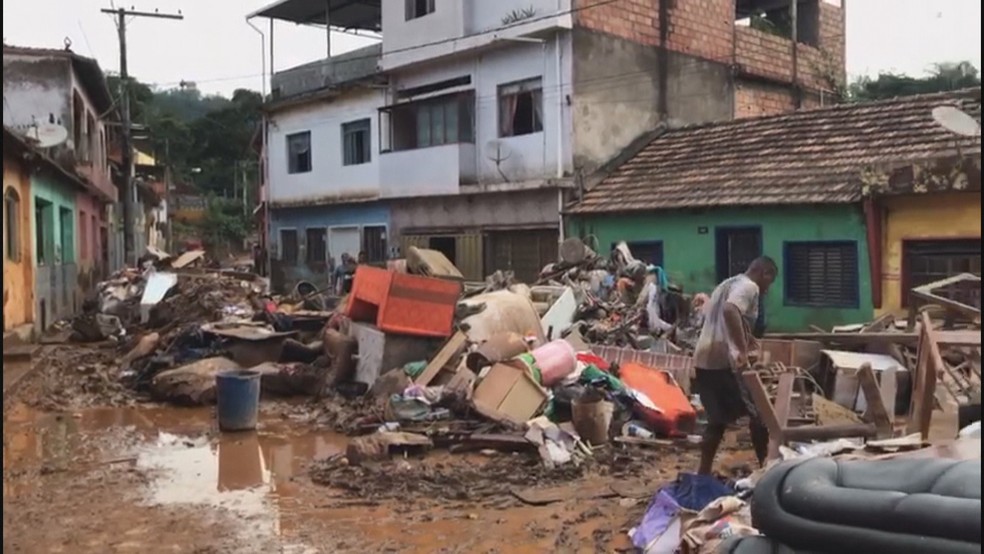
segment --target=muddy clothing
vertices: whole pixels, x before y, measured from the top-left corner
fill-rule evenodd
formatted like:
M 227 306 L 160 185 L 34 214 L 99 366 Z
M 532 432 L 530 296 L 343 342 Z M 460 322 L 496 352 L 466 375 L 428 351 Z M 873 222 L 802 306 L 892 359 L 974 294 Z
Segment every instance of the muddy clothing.
M 704 322 L 694 355 L 694 366 L 708 370 L 724 370 L 735 369 L 734 364 L 739 355 L 738 348 L 733 338 L 729 336 L 725 316 L 726 305 L 731 304 L 737 307 L 749 329 L 758 318 L 759 288 L 747 275 L 742 274 L 723 281 L 714 291 L 710 300 L 704 307 Z
M 728 425 L 747 415 L 758 420 L 758 414 L 750 395 L 745 388 L 739 381 L 739 376 L 737 372 L 729 371 L 711 370 L 696 368 L 695 373 L 694 391 L 699 395 L 709 424 Z
M 737 307 L 742 316 L 744 333 L 759 317 L 759 288 L 750 278 L 743 274 L 724 281 L 714 291 L 709 302 L 704 307 L 704 322 L 694 355 L 695 367 L 695 391 L 700 397 L 710 425 L 727 425 L 746 415 L 750 415 L 757 420 L 757 413 L 746 389 L 740 382 L 735 363 L 739 356 L 738 347 L 729 332 L 725 317 L 725 307 L 730 303 Z

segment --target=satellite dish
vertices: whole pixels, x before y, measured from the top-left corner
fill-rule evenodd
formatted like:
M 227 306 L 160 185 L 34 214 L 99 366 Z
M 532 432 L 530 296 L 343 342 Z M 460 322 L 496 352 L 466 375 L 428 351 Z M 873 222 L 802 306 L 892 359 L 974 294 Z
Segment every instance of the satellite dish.
M 488 159 L 494 162 L 498 165 L 502 162 L 506 160 L 511 156 L 511 152 L 508 146 L 502 142 L 497 140 L 491 140 L 485 146 L 485 154 Z
M 50 148 L 64 143 L 68 138 L 68 132 L 66 128 L 60 125 L 51 123 L 46 123 L 31 128 L 28 132 L 28 137 L 36 141 L 39 148 Z
M 493 140 L 486 143 L 484 150 L 485 155 L 487 158 L 495 163 L 496 170 L 506 183 L 510 182 L 509 178 L 502 170 L 501 163 L 506 160 L 511 156 L 511 152 L 507 145 L 500 141 L 496 140 Z
M 980 136 L 980 124 L 970 115 L 956 107 L 952 106 L 940 106 L 933 109 L 932 114 L 935 121 L 948 130 L 958 135 L 971 137 Z

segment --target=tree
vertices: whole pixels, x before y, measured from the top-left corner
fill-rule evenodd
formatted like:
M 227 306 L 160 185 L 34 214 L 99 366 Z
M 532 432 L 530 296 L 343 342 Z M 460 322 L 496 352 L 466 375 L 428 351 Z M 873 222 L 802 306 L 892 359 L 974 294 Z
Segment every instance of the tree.
M 875 78 L 864 76 L 857 78 L 849 85 L 847 93 L 849 101 L 867 101 L 919 94 L 948 91 L 977 86 L 981 85 L 978 69 L 968 61 L 953 63 L 936 63 L 926 76 L 921 78 L 895 73 L 882 73 Z

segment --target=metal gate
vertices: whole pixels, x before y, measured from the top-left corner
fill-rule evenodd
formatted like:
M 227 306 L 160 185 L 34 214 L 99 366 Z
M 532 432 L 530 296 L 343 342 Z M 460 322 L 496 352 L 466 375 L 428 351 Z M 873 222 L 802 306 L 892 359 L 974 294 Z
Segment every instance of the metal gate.
M 405 255 L 411 245 L 420 248 L 432 248 L 432 241 L 454 241 L 454 263 L 468 281 L 479 281 L 484 279 L 483 266 L 483 242 L 481 233 L 461 233 L 459 234 L 442 234 L 426 235 L 422 234 L 410 235 L 402 235 L 401 240 L 401 252 Z

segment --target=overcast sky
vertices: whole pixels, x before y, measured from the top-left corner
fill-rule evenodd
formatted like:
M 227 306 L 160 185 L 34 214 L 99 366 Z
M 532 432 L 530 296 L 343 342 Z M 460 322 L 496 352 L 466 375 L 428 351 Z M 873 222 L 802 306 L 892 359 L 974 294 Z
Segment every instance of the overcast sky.
M 119 4 L 149 11 L 183 11 L 184 21 L 138 18 L 128 23 L 129 69 L 140 80 L 164 86 L 175 86 L 183 80 L 196 82 L 203 91 L 227 94 L 238 87 L 261 89 L 261 37 L 246 24 L 245 15 L 273 0 L 116 0 Z M 935 62 L 968 60 L 981 67 L 981 1 L 975 0 L 849 0 L 847 19 L 847 70 L 852 75 L 896 71 L 919 75 Z M 117 33 L 111 16 L 100 13 L 112 0 L 3 0 L 3 37 L 6 44 L 61 48 L 67 36 L 76 52 L 97 58 L 105 71 L 119 70 Z M 275 67 L 281 69 L 324 57 L 324 31 L 278 22 L 275 31 Z M 332 38 L 334 54 L 371 43 L 370 39 L 335 33 Z M 254 20 L 267 32 L 266 20 Z

